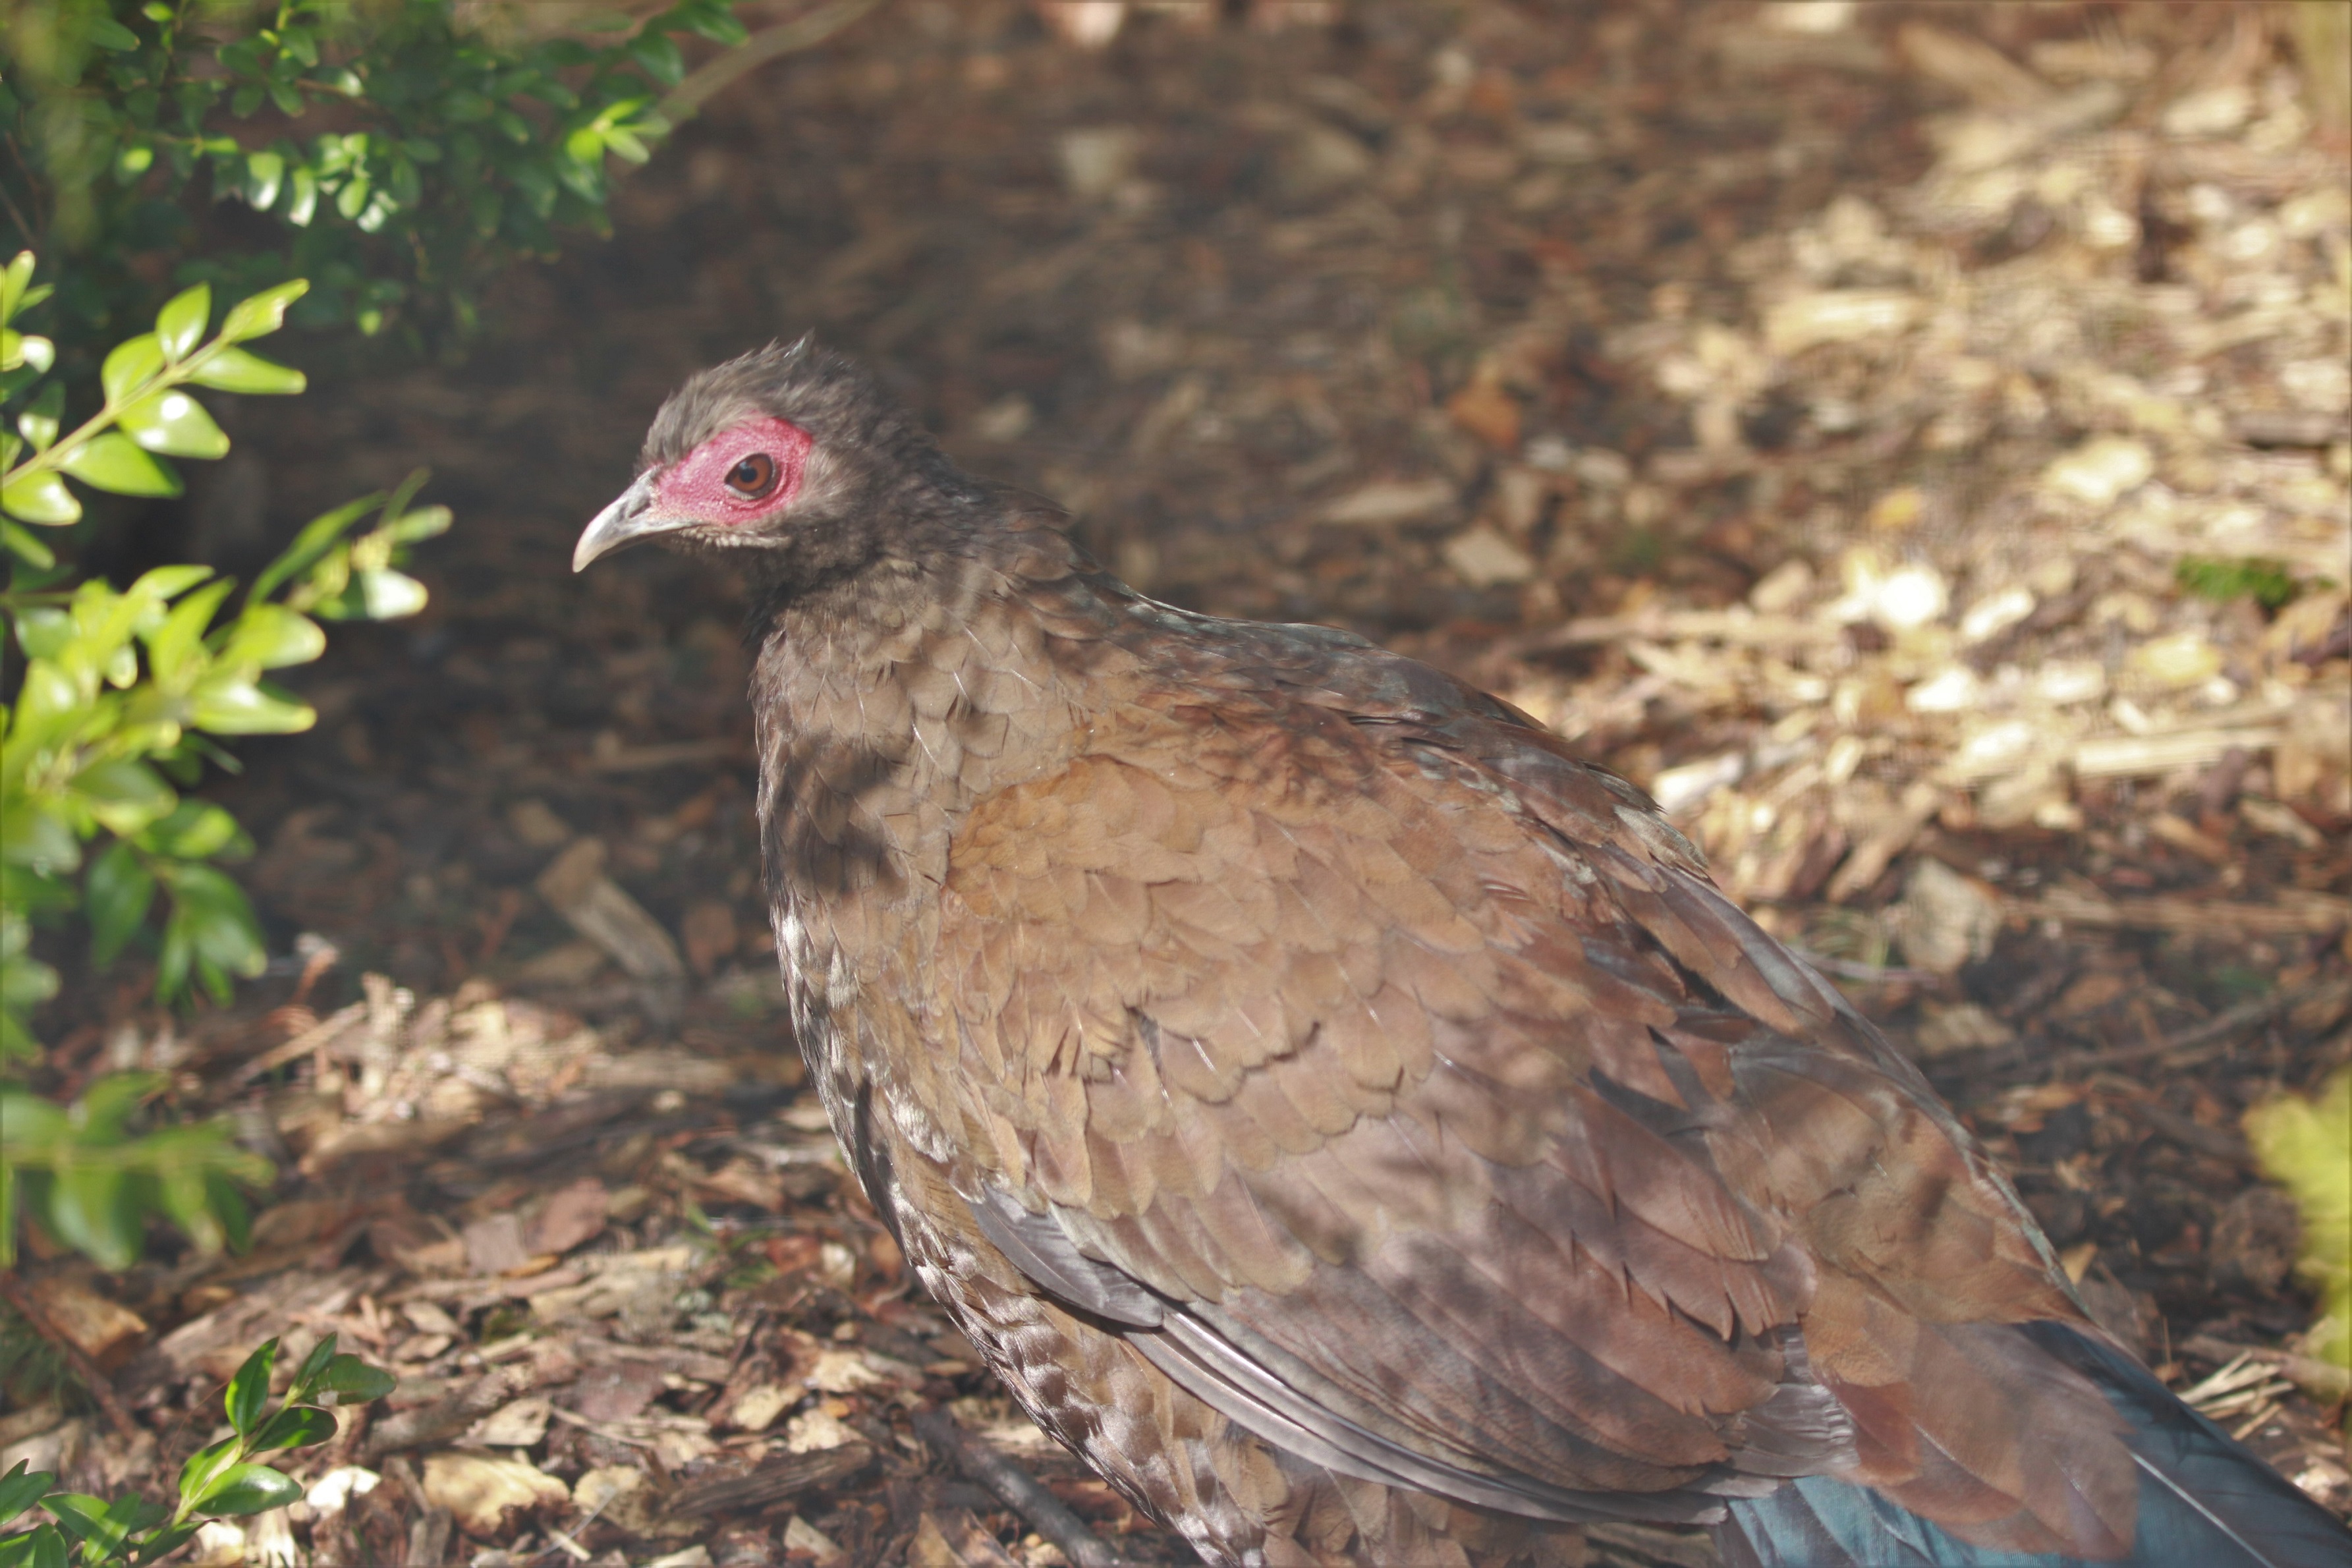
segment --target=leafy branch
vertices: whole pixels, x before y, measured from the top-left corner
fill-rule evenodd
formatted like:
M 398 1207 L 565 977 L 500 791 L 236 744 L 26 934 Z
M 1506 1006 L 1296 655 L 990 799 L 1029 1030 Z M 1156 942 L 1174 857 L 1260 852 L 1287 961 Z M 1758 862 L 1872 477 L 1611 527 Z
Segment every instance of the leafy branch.
M 15 85 L 0 81 L 0 132 L 13 128 L 26 155 L 0 188 L 26 238 L 63 244 L 77 258 L 67 325 L 77 339 L 147 286 L 126 262 L 142 250 L 195 251 L 177 277 L 247 287 L 261 274 L 303 273 L 321 286 L 303 309 L 305 324 L 352 323 L 372 336 L 406 307 L 412 327 L 472 329 L 479 288 L 517 257 L 553 255 L 561 228 L 604 229 L 607 155 L 640 164 L 672 127 L 655 99 L 687 78 L 679 37 L 695 35 L 731 49 L 747 37 L 727 0 L 682 0 L 646 20 L 583 23 L 581 32 L 623 31 L 618 38 L 505 37 L 445 0 L 394 0 L 358 8 L 336 0 L 287 0 L 238 11 L 190 0 L 47 0 L 14 26 Z M 209 218 L 213 202 L 233 198 L 264 217 L 263 225 L 221 226 Z
M 91 1495 L 56 1490 L 56 1474 L 31 1470 L 23 1460 L 0 1479 L 0 1527 L 40 1505 L 54 1521 L 0 1539 L 0 1568 L 67 1568 L 76 1548 L 83 1568 L 157 1563 L 190 1540 L 208 1519 L 247 1516 L 286 1506 L 303 1495 L 299 1484 L 257 1457 L 317 1445 L 336 1434 L 334 1408 L 366 1404 L 393 1391 L 395 1379 L 356 1355 L 337 1352 L 337 1336 L 330 1332 L 303 1360 L 283 1401 L 273 1405 L 268 1394 L 280 1342 L 273 1337 L 253 1352 L 227 1383 L 223 1401 L 232 1435 L 190 1456 L 181 1468 L 175 1506 L 168 1509 L 127 1492 L 110 1502 Z
M 65 527 L 81 515 L 69 482 L 134 496 L 176 494 L 181 482 L 167 458 L 219 458 L 229 441 L 191 392 L 298 393 L 302 377 L 239 346 L 278 329 L 304 283 L 284 282 L 231 307 L 209 340 L 210 289 L 198 284 L 166 303 L 151 331 L 119 345 L 104 358 L 99 411 L 61 434 L 62 389 L 40 380 L 56 358 L 49 342 L 16 325 L 44 296 L 27 252 L 0 272 L 0 393 L 24 405 L 0 441 L 0 544 L 17 563 L 0 605 L 23 662 L 11 703 L 0 704 L 0 1075 L 37 1056 L 30 1018 L 60 987 L 58 973 L 32 952 L 34 926 L 79 909 L 89 925 L 92 966 L 103 967 L 149 933 L 159 899 L 170 906 L 154 936 L 156 994 L 175 1002 L 197 987 L 225 1002 L 235 977 L 259 974 L 267 961 L 263 933 L 245 892 L 219 864 L 251 853 L 251 839 L 225 808 L 181 795 L 212 764 L 236 766 L 212 737 L 305 731 L 315 711 L 267 679 L 268 672 L 316 659 L 327 645 L 320 620 L 390 619 L 422 608 L 426 589 L 399 568 L 409 547 L 448 528 L 447 509 L 414 506 L 421 470 L 392 492 L 360 498 L 310 522 L 229 612 L 235 582 L 203 565 L 162 565 L 121 590 L 97 577 L 60 588 L 53 554 L 32 529 Z M 236 1189 L 269 1181 L 269 1163 L 237 1147 L 223 1121 L 140 1130 L 140 1112 L 165 1086 L 159 1074 L 119 1073 L 99 1079 L 69 1107 L 0 1078 L 0 1267 L 11 1262 L 19 1215 L 37 1215 L 52 1236 L 114 1268 L 136 1260 L 150 1212 L 166 1215 L 203 1251 L 241 1240 L 245 1211 Z
M 100 374 L 104 399 L 99 410 L 61 439 L 58 432 L 65 389 L 54 382 L 17 417 L 17 434 L 0 436 L 0 510 L 23 522 L 62 527 L 80 520 L 82 506 L 63 481 L 67 474 L 100 489 L 134 496 L 176 496 L 184 487 L 164 456 L 217 459 L 228 451 L 229 440 L 200 403 L 177 389 L 187 384 L 241 394 L 284 395 L 301 393 L 307 383 L 300 372 L 262 359 L 236 345 L 278 330 L 289 305 L 308 289 L 306 281 L 295 279 L 233 306 L 214 340 L 200 343 L 211 314 L 210 287 L 202 283 L 175 296 L 158 312 L 155 330 L 123 342 L 107 355 Z M 55 358 L 52 342 L 8 325 L 18 313 L 49 297 L 49 288 L 30 286 L 36 258 L 28 251 L 18 254 L 0 276 L 0 396 L 11 395 L 47 373 Z M 7 549 L 38 569 L 55 563 L 47 548 L 14 523 L 0 521 Z

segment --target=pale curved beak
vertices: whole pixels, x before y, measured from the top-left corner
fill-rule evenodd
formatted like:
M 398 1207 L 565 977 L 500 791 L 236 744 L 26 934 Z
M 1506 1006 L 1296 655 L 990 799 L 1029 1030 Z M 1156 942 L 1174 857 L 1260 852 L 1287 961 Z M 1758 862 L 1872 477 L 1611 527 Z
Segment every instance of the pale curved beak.
M 655 509 L 656 473 L 651 470 L 638 478 L 623 494 L 595 516 L 579 538 L 572 562 L 575 574 L 601 556 L 639 540 L 691 526 L 691 520 L 663 515 Z

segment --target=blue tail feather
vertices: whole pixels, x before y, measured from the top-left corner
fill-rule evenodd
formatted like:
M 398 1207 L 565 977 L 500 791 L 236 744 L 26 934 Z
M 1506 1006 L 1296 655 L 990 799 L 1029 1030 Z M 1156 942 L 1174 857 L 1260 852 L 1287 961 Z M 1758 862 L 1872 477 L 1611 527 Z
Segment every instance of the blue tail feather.
M 2099 1568 L 2352 1568 L 2352 1531 L 2210 1421 L 2191 1411 L 2127 1356 L 2058 1323 L 2034 1323 L 2020 1328 L 2039 1348 L 2090 1379 L 2130 1426 L 2129 1444 L 2141 1475 L 2134 1545 L 2127 1557 L 2103 1561 Z M 1865 1488 L 1818 1476 L 1796 1480 L 1767 1497 L 1733 1501 L 1717 1537 L 1730 1568 L 2091 1568 L 2088 1559 L 1972 1546 Z

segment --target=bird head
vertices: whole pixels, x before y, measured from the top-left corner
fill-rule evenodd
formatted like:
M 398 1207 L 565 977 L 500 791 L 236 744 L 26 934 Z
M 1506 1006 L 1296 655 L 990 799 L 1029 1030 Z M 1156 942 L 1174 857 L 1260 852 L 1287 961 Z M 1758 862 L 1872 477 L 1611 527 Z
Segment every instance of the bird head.
M 845 574 L 893 551 L 917 549 L 925 514 L 972 497 L 927 433 L 855 363 L 804 338 L 790 345 L 772 345 L 698 374 L 667 400 L 648 433 L 635 481 L 591 521 L 575 546 L 574 571 L 615 550 L 648 538 L 693 551 L 758 553 L 742 562 L 764 578 L 813 583 Z

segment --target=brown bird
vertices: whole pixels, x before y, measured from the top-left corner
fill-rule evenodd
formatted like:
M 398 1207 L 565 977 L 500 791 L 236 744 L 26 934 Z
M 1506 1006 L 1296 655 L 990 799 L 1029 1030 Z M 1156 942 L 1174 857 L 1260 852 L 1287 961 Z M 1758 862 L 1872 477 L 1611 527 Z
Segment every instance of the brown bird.
M 1729 903 L 1653 803 L 1505 703 L 1343 631 L 1221 620 L 1156 604 L 1113 580 L 1060 531 L 1050 508 L 967 477 L 857 368 L 807 343 L 758 352 L 696 376 L 660 410 L 636 480 L 581 537 L 573 565 L 649 536 L 706 553 L 753 584 L 761 833 L 773 925 L 802 1051 L 855 1170 L 925 1284 L 1040 1425 L 1214 1564 L 1545 1564 L 1580 1562 L 1579 1521 L 1705 1521 L 1735 1564 L 2307 1564 L 2352 1563 L 2352 1534 L 2158 1384 L 2092 1323 L 2015 1194 L 1905 1058 L 1822 980 Z

